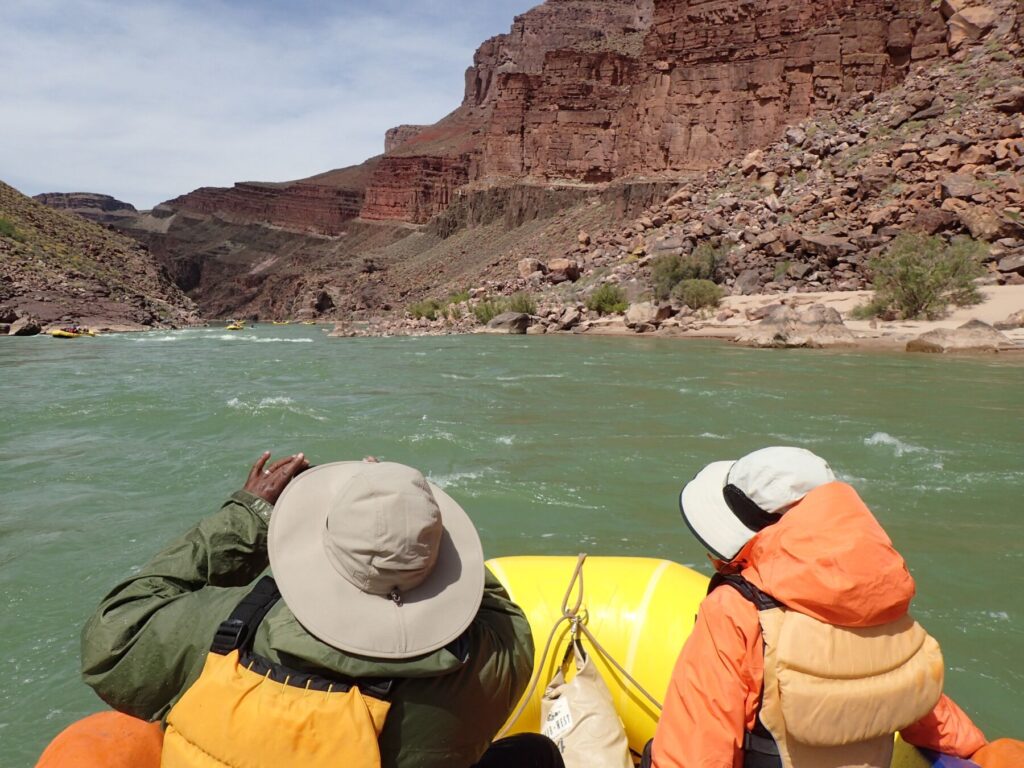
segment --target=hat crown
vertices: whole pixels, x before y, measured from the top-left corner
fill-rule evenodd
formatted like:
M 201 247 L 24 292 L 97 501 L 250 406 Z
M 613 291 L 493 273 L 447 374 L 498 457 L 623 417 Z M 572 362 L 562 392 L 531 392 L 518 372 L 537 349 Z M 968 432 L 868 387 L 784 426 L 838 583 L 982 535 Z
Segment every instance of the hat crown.
M 333 502 L 325 520 L 323 543 L 328 560 L 339 575 L 363 592 L 385 596 L 397 589 L 399 593 L 414 589 L 424 582 L 434 568 L 441 543 L 443 528 L 439 506 L 425 478 L 415 469 L 395 463 L 368 463 L 343 489 Z
M 836 480 L 834 474 L 826 461 L 808 450 L 802 448 L 778 446 L 758 450 L 744 456 L 734 463 L 728 473 L 727 482 L 742 490 L 744 494 L 766 512 L 773 513 L 783 512 L 817 487 Z

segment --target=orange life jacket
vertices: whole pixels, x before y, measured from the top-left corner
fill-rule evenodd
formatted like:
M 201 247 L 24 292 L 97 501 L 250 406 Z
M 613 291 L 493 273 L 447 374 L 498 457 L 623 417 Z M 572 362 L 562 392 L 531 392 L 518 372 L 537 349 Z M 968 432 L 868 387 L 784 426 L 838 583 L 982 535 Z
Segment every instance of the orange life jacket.
M 332 680 L 284 668 L 252 653 L 252 644 L 257 626 L 280 596 L 273 579 L 265 576 L 218 629 L 201 674 L 168 714 L 161 761 L 162 768 L 338 768 L 380 768 L 379 739 L 390 705 L 385 699 L 391 683 Z

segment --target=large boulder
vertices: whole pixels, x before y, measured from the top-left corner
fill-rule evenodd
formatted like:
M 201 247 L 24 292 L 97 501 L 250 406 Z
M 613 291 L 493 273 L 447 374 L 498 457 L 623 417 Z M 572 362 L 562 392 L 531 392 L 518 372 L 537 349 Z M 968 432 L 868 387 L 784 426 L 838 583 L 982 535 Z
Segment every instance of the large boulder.
M 734 340 L 741 345 L 762 348 L 821 348 L 853 345 L 856 341 L 853 333 L 845 326 L 839 313 L 833 308 L 815 304 L 801 313 L 788 306 L 780 305 L 771 309 L 762 322 L 743 331 Z
M 645 326 L 656 326 L 673 315 L 673 311 L 671 305 L 665 303 L 661 304 L 655 304 L 649 301 L 632 304 L 625 313 L 625 320 L 627 327 L 638 328 Z
M 574 307 L 567 307 L 556 321 L 556 326 L 557 330 L 571 330 L 577 326 L 582 320 L 582 314 L 580 310 Z
M 754 294 L 757 290 L 760 283 L 760 274 L 758 270 L 752 269 L 746 269 L 739 274 L 736 279 L 733 287 L 735 293 L 743 295 Z
M 557 258 L 552 260 L 547 264 L 548 278 L 552 283 L 571 282 L 575 282 L 580 276 L 580 269 L 578 264 L 573 260 L 565 258 Z
M 964 199 L 969 198 L 978 193 L 981 190 L 975 178 L 965 174 L 951 174 L 942 178 L 940 181 L 943 197 L 948 198 Z
M 521 278 L 528 278 L 537 272 L 544 273 L 546 268 L 541 261 L 535 258 L 523 258 L 518 263 L 518 272 Z
M 998 271 L 1005 274 L 1014 273 L 1024 275 L 1024 254 L 1017 254 L 1004 257 L 998 262 L 997 267 Z
M 846 238 L 825 234 L 812 234 L 802 236 L 801 240 L 804 247 L 810 253 L 822 255 L 833 262 L 845 255 L 857 252 L 858 248 Z
M 13 336 L 31 336 L 41 334 L 41 327 L 37 321 L 27 316 L 23 316 L 14 321 L 10 326 L 9 334 Z
M 1024 328 L 1024 310 L 1020 310 L 1011 314 L 1005 319 L 994 324 L 994 328 L 998 330 L 1015 330 L 1020 328 Z
M 943 353 L 960 352 L 996 352 L 1014 347 L 1013 343 L 1007 336 L 986 323 L 978 320 L 971 320 L 956 329 L 941 328 L 930 331 L 907 343 L 906 351 L 911 352 Z
M 530 315 L 524 313 L 510 312 L 504 312 L 493 318 L 486 326 L 485 332 L 490 333 L 521 335 L 526 334 L 527 329 L 531 323 L 531 319 Z
M 948 43 L 950 50 L 955 51 L 966 44 L 978 41 L 994 28 L 999 18 L 998 12 L 992 8 L 982 5 L 962 9 L 949 18 L 947 23 L 948 29 Z
M 0 336 L 7 335 L 10 329 L 10 324 L 6 323 L 0 323 Z
M 990 208 L 979 205 L 971 205 L 960 211 L 958 215 L 962 224 L 970 231 L 972 237 L 979 240 L 992 241 L 999 237 L 1004 227 L 1001 219 L 997 213 Z

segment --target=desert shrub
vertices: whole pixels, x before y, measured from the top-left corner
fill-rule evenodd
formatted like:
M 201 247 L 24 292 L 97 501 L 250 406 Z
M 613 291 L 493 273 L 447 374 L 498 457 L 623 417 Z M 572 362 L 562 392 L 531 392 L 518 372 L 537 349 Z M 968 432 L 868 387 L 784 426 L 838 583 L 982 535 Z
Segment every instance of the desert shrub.
M 881 302 L 876 297 L 871 300 L 852 308 L 849 312 L 849 318 L 855 320 L 868 320 L 878 317 L 890 314 L 889 306 Z
M 23 239 L 15 226 L 12 222 L 5 218 L 0 217 L 0 237 L 4 237 L 10 239 L 21 242 Z
M 410 305 L 408 311 L 416 319 L 425 318 L 432 321 L 436 320 L 443 307 L 442 303 L 436 299 L 427 299 Z
M 724 249 L 715 247 L 706 242 L 700 244 L 690 255 L 675 255 L 669 254 L 656 258 L 652 263 L 652 281 L 655 298 L 660 300 L 668 298 L 675 287 L 685 280 L 713 280 L 724 253 Z
M 536 302 L 531 295 L 525 292 L 520 292 L 511 296 L 508 302 L 508 311 L 535 315 L 537 310 Z
M 702 279 L 689 279 L 681 281 L 674 289 L 671 296 L 692 309 L 712 308 L 717 307 L 724 293 L 723 289 L 710 280 Z
M 445 301 L 446 304 L 458 304 L 467 301 L 470 297 L 469 291 L 463 290 L 451 294 Z
M 934 319 L 943 315 L 949 303 L 964 306 L 978 303 L 982 298 L 973 281 L 984 273 L 980 260 L 985 254 L 985 245 L 970 238 L 960 238 L 947 245 L 940 237 L 911 233 L 903 233 L 893 240 L 886 251 L 870 260 L 870 268 L 876 293 L 873 303 L 877 315 L 889 311 L 905 319 Z
M 495 299 L 487 299 L 480 302 L 473 307 L 473 313 L 479 323 L 486 325 L 492 319 L 506 310 L 506 302 Z
M 774 268 L 773 278 L 776 282 L 785 277 L 793 262 L 785 260 L 777 263 Z
M 622 313 L 629 307 L 623 289 L 615 285 L 609 284 L 603 284 L 588 297 L 585 304 L 589 310 L 596 312 L 600 315 Z

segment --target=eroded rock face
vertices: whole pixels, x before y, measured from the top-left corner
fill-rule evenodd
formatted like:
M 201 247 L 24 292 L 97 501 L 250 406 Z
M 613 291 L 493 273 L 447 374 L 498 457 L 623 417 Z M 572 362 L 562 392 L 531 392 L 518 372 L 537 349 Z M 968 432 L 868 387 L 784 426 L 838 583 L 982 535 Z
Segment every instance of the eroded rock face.
M 172 209 L 219 215 L 229 220 L 240 223 L 267 223 L 292 229 L 329 234 L 336 234 L 343 230 L 345 223 L 359 215 L 363 202 L 363 192 L 356 189 L 301 182 L 287 185 L 275 185 L 255 183 L 239 183 L 230 188 L 204 187 L 169 201 L 163 205 Z
M 468 182 L 468 161 L 465 157 L 405 156 L 385 156 L 380 162 L 370 184 L 366 190 L 365 203 L 358 215 L 367 220 L 394 220 L 423 223 L 447 208 L 456 189 Z
M 845 94 L 887 88 L 904 78 L 912 59 L 922 59 L 945 52 L 945 25 L 940 14 L 921 2 L 871 0 L 818 2 L 754 0 L 740 3 L 703 1 L 659 0 L 643 54 L 642 80 L 631 98 L 631 105 L 618 119 L 625 137 L 619 150 L 623 172 L 704 168 L 781 136 L 786 124 L 829 108 Z

